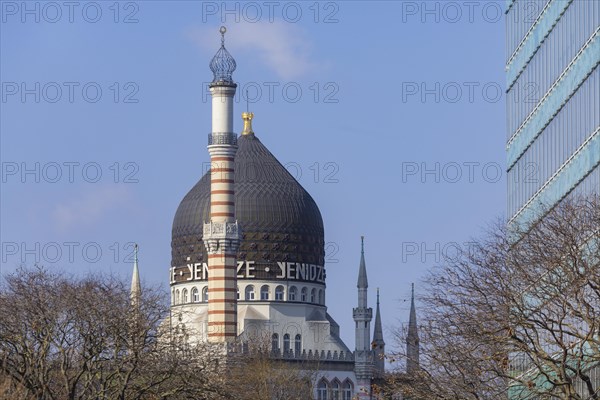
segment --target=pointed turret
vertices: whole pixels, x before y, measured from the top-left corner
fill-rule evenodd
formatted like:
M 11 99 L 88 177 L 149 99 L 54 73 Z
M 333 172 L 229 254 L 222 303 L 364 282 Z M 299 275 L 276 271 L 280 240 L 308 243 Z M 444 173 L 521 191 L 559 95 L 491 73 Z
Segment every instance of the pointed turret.
M 355 331 L 356 338 L 355 345 L 355 372 L 357 379 L 359 398 L 370 398 L 371 390 L 371 380 L 373 377 L 373 353 L 371 349 L 370 332 L 370 323 L 372 319 L 372 308 L 369 308 L 367 302 L 367 295 L 368 285 L 364 252 L 364 237 L 361 237 L 361 254 L 357 284 L 358 292 L 358 306 L 353 309 L 353 317 L 356 324 Z
M 380 295 L 379 288 L 377 288 L 377 295 L 376 312 L 375 323 L 373 341 L 375 342 L 379 340 L 379 341 L 383 342 L 383 335 L 381 319 L 380 312 Z
M 364 236 L 361 236 L 361 257 L 359 267 L 359 272 L 357 284 L 357 288 L 362 289 L 367 289 L 368 287 L 368 283 L 364 253 Z
M 138 260 L 138 246 L 136 243 L 134 246 L 134 262 L 132 276 L 130 292 L 130 296 L 132 303 L 137 304 L 141 295 L 141 287 L 139 275 Z
M 374 371 L 376 377 L 383 377 L 384 373 L 385 357 L 385 343 L 383 337 L 383 332 L 380 311 L 380 298 L 379 287 L 377 290 L 377 300 L 375 322 L 373 340 L 372 346 L 374 351 Z
M 419 342 L 417 322 L 416 312 L 414 298 L 414 283 L 412 284 L 411 299 L 411 303 L 408 332 L 406 341 L 407 345 L 407 367 L 406 371 L 409 375 L 415 372 L 419 369 Z

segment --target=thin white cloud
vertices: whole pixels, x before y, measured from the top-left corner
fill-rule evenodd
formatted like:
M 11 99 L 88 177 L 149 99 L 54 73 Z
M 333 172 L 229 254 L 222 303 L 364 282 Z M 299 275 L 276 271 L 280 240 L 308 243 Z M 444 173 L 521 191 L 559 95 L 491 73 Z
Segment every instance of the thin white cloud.
M 61 232 L 66 232 L 76 227 L 89 226 L 94 224 L 101 220 L 108 212 L 116 208 L 126 206 L 130 201 L 132 196 L 131 192 L 126 186 L 122 185 L 101 186 L 95 185 L 94 187 L 80 196 L 67 201 L 54 207 L 52 214 L 57 230 Z
M 312 45 L 305 32 L 299 25 L 280 21 L 269 22 L 265 21 L 256 23 L 244 22 L 227 26 L 228 31 L 226 35 L 226 46 L 234 56 L 238 53 L 252 53 L 255 59 L 260 61 L 267 67 L 271 69 L 282 79 L 293 79 L 302 77 L 318 68 L 319 64 L 311 59 L 311 51 Z M 212 28 L 191 29 L 188 35 L 204 49 L 217 51 L 219 43 L 219 36 L 218 29 Z

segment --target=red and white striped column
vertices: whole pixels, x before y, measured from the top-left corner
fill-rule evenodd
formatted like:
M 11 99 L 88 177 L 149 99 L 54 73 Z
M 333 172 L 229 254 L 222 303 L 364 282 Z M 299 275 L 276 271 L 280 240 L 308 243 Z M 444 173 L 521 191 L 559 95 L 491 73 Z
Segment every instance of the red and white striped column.
M 236 260 L 240 237 L 240 233 L 235 216 L 234 187 L 234 159 L 237 149 L 237 136 L 233 130 L 233 99 L 237 86 L 230 77 L 235 67 L 235 63 L 224 47 L 224 42 L 222 38 L 222 46 L 210 65 L 215 77 L 209 86 L 212 97 L 212 132 L 209 136 L 208 150 L 211 158 L 211 193 L 210 222 L 204 224 L 203 238 L 208 255 L 208 341 L 214 343 L 235 341 L 237 335 L 237 293 Z M 221 32 L 224 36 L 224 27 Z

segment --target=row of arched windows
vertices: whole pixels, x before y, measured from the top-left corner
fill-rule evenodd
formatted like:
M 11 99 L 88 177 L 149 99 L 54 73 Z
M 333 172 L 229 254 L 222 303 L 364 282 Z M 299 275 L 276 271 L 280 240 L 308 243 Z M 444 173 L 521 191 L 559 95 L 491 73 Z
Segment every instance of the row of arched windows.
M 309 298 L 308 288 L 304 287 L 298 292 L 297 286 L 290 286 L 288 296 L 288 301 L 295 301 L 316 303 L 321 304 L 325 303 L 323 288 L 318 290 L 318 292 L 316 288 L 311 289 Z
M 315 288 L 311 289 L 310 295 L 307 287 L 303 287 L 298 294 L 298 288 L 295 286 L 290 286 L 287 301 L 293 301 L 308 302 L 320 304 L 324 304 L 324 292 L 322 288 L 318 290 Z M 255 292 L 255 288 L 252 284 L 245 287 L 245 300 L 253 300 L 257 299 Z M 272 300 L 270 292 L 270 287 L 267 285 L 263 285 L 260 289 L 260 300 Z M 280 285 L 275 288 L 275 295 L 274 300 L 284 300 L 284 287 Z M 238 299 L 240 299 L 239 292 L 239 287 L 238 290 Z
M 324 305 L 325 301 L 324 296 L 324 289 L 311 288 L 310 295 L 307 287 L 302 287 L 299 292 L 297 286 L 290 286 L 288 293 L 287 300 L 297 302 L 309 302 Z M 208 302 L 208 287 L 203 287 L 201 297 L 198 288 L 194 287 L 189 292 L 187 288 L 182 290 L 176 289 L 173 293 L 173 304 L 180 304 L 204 302 Z M 272 300 L 283 301 L 285 297 L 284 292 L 284 286 L 278 285 L 275 289 L 274 298 L 271 297 L 270 288 L 268 285 L 263 285 L 260 289 L 260 297 L 256 296 L 255 288 L 252 284 L 245 287 L 244 300 L 250 301 L 259 299 L 262 300 Z M 237 297 L 240 301 L 240 292 L 238 286 L 238 292 Z
M 337 378 L 330 382 L 323 378 L 318 382 L 317 387 L 317 400 L 351 400 L 353 395 L 354 389 L 353 383 L 347 378 L 342 384 Z
M 302 339 L 300 334 L 296 334 L 294 338 L 293 347 L 294 354 L 299 355 L 302 351 Z M 283 335 L 283 353 L 288 354 L 292 352 L 291 343 L 291 336 L 287 333 Z M 271 348 L 272 352 L 276 353 L 280 351 L 279 336 L 277 333 L 273 333 L 272 337 L 272 341 Z
M 173 301 L 174 304 L 183 304 L 193 302 L 193 303 L 204 302 L 208 302 L 208 287 L 204 287 L 202 290 L 202 297 L 200 297 L 200 293 L 197 287 L 193 287 L 189 293 L 187 288 L 182 290 L 176 289 L 173 293 L 174 298 Z

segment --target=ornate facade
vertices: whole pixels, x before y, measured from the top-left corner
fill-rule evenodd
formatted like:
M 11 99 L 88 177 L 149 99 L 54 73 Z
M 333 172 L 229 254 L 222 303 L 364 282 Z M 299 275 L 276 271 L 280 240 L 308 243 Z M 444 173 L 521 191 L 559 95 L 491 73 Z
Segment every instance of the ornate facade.
M 356 349 L 352 352 L 340 338 L 339 326 L 326 309 L 326 276 L 323 219 L 314 200 L 258 138 L 252 127 L 253 113 L 242 113 L 244 128 L 239 136 L 233 130 L 233 97 L 237 88 L 232 75 L 237 65 L 223 44 L 225 29 L 221 27 L 222 39 L 221 47 L 210 64 L 214 79 L 210 86 L 212 97 L 212 131 L 209 135 L 208 148 L 211 159 L 211 170 L 202 176 L 182 200 L 175 215 L 172 231 L 172 260 L 170 275 L 173 314 L 198 341 L 244 343 L 258 337 L 267 338 L 273 357 L 290 362 L 305 360 L 318 363 L 319 367 L 315 387 L 315 398 L 345 400 L 360 398 L 375 398 L 371 389 L 372 380 L 383 375 L 385 350 L 378 297 L 373 340 L 371 334 L 372 309 L 367 304 L 367 276 L 363 241 L 359 266 L 358 289 L 358 303 L 352 314 L 356 323 Z

